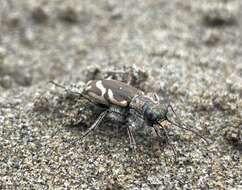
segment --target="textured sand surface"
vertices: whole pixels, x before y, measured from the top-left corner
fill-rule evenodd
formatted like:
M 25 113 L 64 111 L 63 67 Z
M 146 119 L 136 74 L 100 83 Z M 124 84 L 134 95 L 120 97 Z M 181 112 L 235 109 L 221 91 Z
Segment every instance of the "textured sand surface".
M 159 0 L 139 1 L 129 0 L 117 1 L 113 0 L 105 1 L 98 0 L 94 1 L 34 0 L 17 1 L 9 0 L 0 0 L 0 189 L 7 189 L 87 189 L 242 189 L 242 99 L 242 4 L 240 0 L 226 1 L 213 1 L 206 3 L 202 0 L 193 1 L 189 0 Z M 137 150 L 133 153 L 129 148 L 129 141 L 126 132 L 118 132 L 112 124 L 104 125 L 83 141 L 79 140 L 85 126 L 70 126 L 71 120 L 77 120 L 78 110 L 86 106 L 84 101 L 48 83 L 51 79 L 70 87 L 76 86 L 80 91 L 84 82 L 100 72 L 101 76 L 109 70 L 118 70 L 134 64 L 145 70 L 150 77 L 142 84 L 146 91 L 155 91 L 161 96 L 167 95 L 184 123 L 188 123 L 210 141 L 209 145 L 192 133 L 174 128 L 169 134 L 178 158 L 175 163 L 169 160 L 173 155 L 170 145 L 157 149 L 155 136 L 151 133 L 137 133 L 135 137 L 138 144 Z M 90 114 L 86 122 L 87 128 L 97 115 Z

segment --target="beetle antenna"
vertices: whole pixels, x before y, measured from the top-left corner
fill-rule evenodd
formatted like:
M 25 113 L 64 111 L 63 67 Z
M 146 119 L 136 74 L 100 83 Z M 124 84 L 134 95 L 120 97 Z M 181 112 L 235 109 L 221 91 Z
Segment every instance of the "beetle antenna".
M 73 94 L 82 95 L 81 93 L 72 91 L 68 89 L 64 86 L 60 84 L 55 82 L 56 81 L 50 81 L 48 82 L 56 86 L 65 90 L 65 91 L 73 93 Z
M 205 141 L 208 145 L 210 143 L 206 140 L 208 139 L 206 139 L 196 131 L 190 128 L 184 127 L 185 125 L 183 123 L 179 124 L 176 123 L 167 118 L 167 121 L 171 123 L 173 125 L 184 130 L 185 130 L 189 131 L 195 134 Z
M 69 89 L 68 89 L 64 86 L 55 82 L 56 81 L 49 81 L 49 83 L 50 83 L 65 90 L 66 92 L 70 92 L 74 94 L 79 95 L 90 102 L 92 102 L 90 99 L 81 93 L 73 91 L 72 91 Z
M 170 105 L 169 103 L 168 108 L 171 108 L 172 111 L 175 115 L 179 122 L 179 124 L 176 123 L 171 121 L 171 120 L 167 118 L 167 121 L 174 125 L 175 126 L 179 127 L 180 128 L 191 132 L 195 134 L 201 138 L 208 144 L 210 143 L 206 140 L 208 139 L 206 139 L 196 131 L 190 128 L 185 127 L 183 126 L 187 126 L 180 120 L 180 116 L 179 118 L 176 112 L 175 112 L 171 104 Z

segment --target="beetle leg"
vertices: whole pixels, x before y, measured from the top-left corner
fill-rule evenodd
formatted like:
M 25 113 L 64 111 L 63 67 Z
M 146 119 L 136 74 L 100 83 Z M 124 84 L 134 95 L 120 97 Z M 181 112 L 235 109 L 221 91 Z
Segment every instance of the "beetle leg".
M 167 143 L 171 148 L 174 155 L 174 160 L 176 163 L 176 154 L 174 146 L 170 143 L 170 139 L 168 135 L 168 133 L 166 129 L 166 128 L 161 125 L 163 130 L 164 130 L 164 133 L 166 137 L 166 141 Z M 159 138 L 160 136 L 158 129 L 155 127 L 154 126 L 155 131 L 158 136 Z
M 136 149 L 136 142 L 133 135 L 132 130 L 128 125 L 127 130 L 130 142 L 130 145 L 131 149 Z
M 158 128 L 158 127 L 155 126 L 153 127 L 158 138 L 159 144 L 160 147 L 162 143 L 163 146 L 167 141 L 167 136 L 165 140 L 163 136 L 162 138 L 162 136 Z
M 131 69 L 128 73 L 127 82 L 128 85 L 132 85 L 131 84 L 133 80 L 132 73 Z
M 63 89 L 68 93 L 70 93 L 78 95 L 83 98 L 89 101 L 90 102 L 95 104 L 90 98 L 82 93 L 78 92 L 72 91 L 64 86 L 55 82 L 56 81 L 50 81 L 48 82 L 56 86 L 57 87 L 59 87 Z
M 153 94 L 155 101 L 159 103 L 160 102 L 160 98 L 159 97 L 155 92 L 154 95 Z
M 84 134 L 81 138 L 85 138 L 88 134 L 89 135 L 90 132 L 94 130 L 98 127 L 99 127 L 101 122 L 107 114 L 108 112 L 108 110 L 107 110 L 103 112 L 102 112 L 96 120 L 92 125 Z

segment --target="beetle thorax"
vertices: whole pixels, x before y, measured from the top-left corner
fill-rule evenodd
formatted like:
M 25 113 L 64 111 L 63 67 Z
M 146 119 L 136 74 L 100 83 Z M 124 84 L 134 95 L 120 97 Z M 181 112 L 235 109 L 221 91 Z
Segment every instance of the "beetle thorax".
M 156 103 L 158 102 L 156 102 L 149 97 L 147 96 L 138 95 L 136 96 L 131 100 L 130 104 L 130 108 L 134 109 L 139 112 L 139 113 L 143 115 L 145 110 L 148 105 L 148 107 L 152 107 L 158 104 Z
M 158 121 L 166 119 L 166 109 L 161 106 L 160 102 L 158 102 L 154 100 L 148 96 L 135 96 L 132 100 L 129 107 L 135 110 L 141 115 L 142 115 L 145 120 L 146 120 L 148 124 L 153 125 L 153 124 L 158 122 Z

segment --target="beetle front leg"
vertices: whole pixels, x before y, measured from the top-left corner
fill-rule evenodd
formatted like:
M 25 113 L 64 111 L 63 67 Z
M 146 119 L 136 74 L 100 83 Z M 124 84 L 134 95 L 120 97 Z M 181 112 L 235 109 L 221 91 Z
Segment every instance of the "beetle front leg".
M 168 135 L 168 131 L 166 129 L 164 125 L 164 128 L 161 124 L 163 130 L 163 134 L 164 134 L 166 139 L 166 143 L 171 147 L 174 157 L 174 161 L 176 161 L 176 156 L 177 158 L 176 154 L 177 155 L 175 151 L 175 149 L 173 145 L 173 144 L 170 143 L 170 139 Z M 162 137 L 161 137 L 159 128 L 156 126 L 154 126 L 155 131 L 160 140 L 161 140 Z

